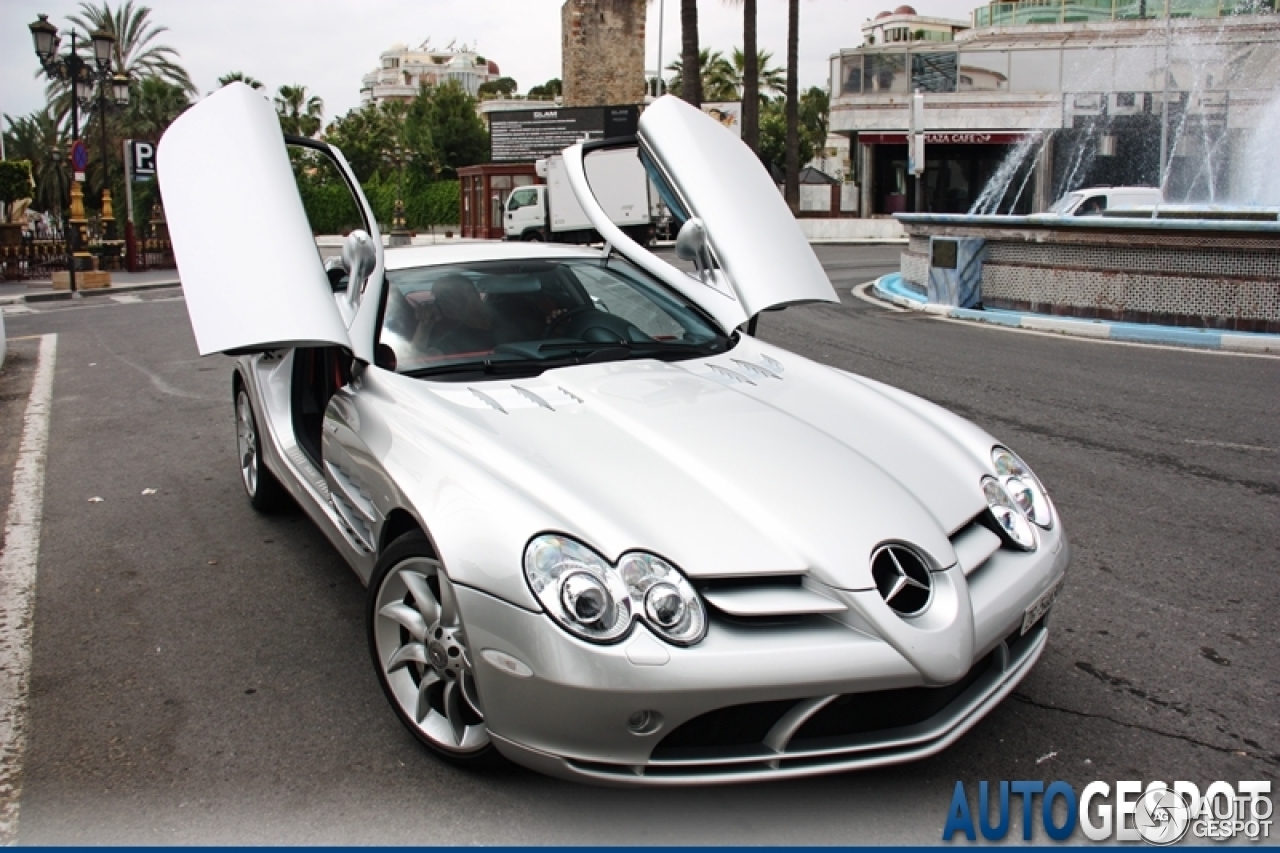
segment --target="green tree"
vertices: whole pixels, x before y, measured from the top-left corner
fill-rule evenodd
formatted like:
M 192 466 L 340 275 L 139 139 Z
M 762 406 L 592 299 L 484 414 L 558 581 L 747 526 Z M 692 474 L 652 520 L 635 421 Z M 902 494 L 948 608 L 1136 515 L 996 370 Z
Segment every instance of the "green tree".
M 719 51 L 712 52 L 708 49 L 701 49 L 698 66 L 701 72 L 701 102 L 716 102 L 735 101 L 739 99 L 737 79 L 733 66 Z M 684 76 L 682 59 L 678 59 L 667 66 L 667 70 L 674 72 L 669 84 L 668 92 L 683 97 Z
M 761 108 L 760 131 L 760 158 L 773 174 L 785 177 L 786 165 L 786 110 L 784 98 L 776 98 L 767 101 Z M 815 149 L 807 135 L 799 135 L 797 142 L 797 157 L 800 162 L 807 162 L 813 158 Z
M 274 100 L 282 129 L 285 134 L 312 137 L 321 129 L 323 114 L 323 100 L 318 96 L 308 96 L 306 85 L 281 85 Z
M 762 104 L 772 94 L 780 94 L 785 91 L 786 81 L 785 69 L 770 65 L 773 53 L 766 51 L 758 51 L 756 62 L 755 88 L 757 103 Z M 735 84 L 740 88 L 745 109 L 750 80 L 746 71 L 747 57 L 743 50 L 735 47 L 732 58 Z
M 60 216 L 69 188 L 70 170 L 67 157 L 69 150 L 69 132 L 65 125 L 59 122 L 48 107 L 24 117 L 15 118 L 5 115 L 8 128 L 3 132 L 7 157 L 29 161 L 35 184 L 33 203 L 35 209 Z
M 224 87 L 233 82 L 241 82 L 256 90 L 260 90 L 264 88 L 264 84 L 260 81 L 239 71 L 232 71 L 218 78 L 217 81 L 219 87 Z
M 489 138 L 487 129 L 476 111 L 476 101 L 455 81 L 449 80 L 441 85 L 424 93 L 426 100 L 422 107 L 421 121 L 425 124 L 440 175 L 453 178 L 458 168 L 487 162 L 489 157 Z
M 177 62 L 179 54 L 175 48 L 153 42 L 169 28 L 154 23 L 150 20 L 151 10 L 148 6 L 135 6 L 134 0 L 129 0 L 114 9 L 105 1 L 100 5 L 82 1 L 79 14 L 69 16 L 68 20 L 80 30 L 79 38 L 84 44 L 89 44 L 89 34 L 101 28 L 115 36 L 112 66 L 114 72 L 123 73 L 135 80 L 151 77 L 157 77 L 180 88 L 186 94 L 196 94 L 196 89 L 187 71 Z
M 399 128 L 394 123 L 398 120 L 388 108 L 393 102 L 386 102 L 383 107 L 371 102 L 336 119 L 325 129 L 324 139 L 342 150 L 358 180 L 363 183 L 372 180 L 383 167 L 384 152 L 394 145 Z
M 798 114 L 801 136 L 808 140 L 811 148 L 816 154 L 826 147 L 830 101 L 827 91 L 818 87 L 811 87 L 800 99 Z
M 511 98 L 518 89 L 518 83 L 512 78 L 504 76 L 481 84 L 478 89 L 478 94 L 481 100 L 492 98 Z
M 32 199 L 35 194 L 30 161 L 23 159 L 7 159 L 0 162 L 0 223 L 9 222 L 11 216 L 10 207 L 14 202 L 24 199 Z
M 545 83 L 531 88 L 527 94 L 527 98 L 535 100 L 553 100 L 562 95 L 563 86 L 562 81 L 558 78 L 552 78 Z

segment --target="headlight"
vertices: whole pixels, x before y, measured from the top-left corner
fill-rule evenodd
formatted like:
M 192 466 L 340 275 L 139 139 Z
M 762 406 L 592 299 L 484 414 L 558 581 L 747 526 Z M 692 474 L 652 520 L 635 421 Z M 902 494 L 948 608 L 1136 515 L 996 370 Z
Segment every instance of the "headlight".
M 989 476 L 982 479 L 982 486 L 989 509 L 1003 537 L 1009 542 L 1022 550 L 1033 551 L 1036 547 L 1036 540 L 1033 528 L 1003 485 L 994 478 Z
M 1004 447 L 996 446 L 992 451 L 992 461 L 1001 482 L 1026 518 L 1041 528 L 1048 529 L 1052 528 L 1052 511 L 1046 494 L 1041 484 L 1026 464 L 1013 453 Z
M 659 636 L 675 645 L 690 645 L 702 639 L 706 629 L 705 611 L 698 594 L 678 570 L 657 556 L 635 551 L 622 556 L 616 568 L 588 547 L 564 536 L 547 534 L 532 539 L 524 554 L 524 573 L 535 595 L 555 621 L 575 636 L 598 643 L 615 642 L 627 634 L 635 618 L 641 619 Z

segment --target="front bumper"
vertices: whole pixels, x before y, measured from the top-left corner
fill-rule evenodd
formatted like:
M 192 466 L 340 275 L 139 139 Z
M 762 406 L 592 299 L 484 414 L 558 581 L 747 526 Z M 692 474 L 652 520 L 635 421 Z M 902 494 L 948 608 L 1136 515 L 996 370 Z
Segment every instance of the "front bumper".
M 622 644 L 600 647 L 573 639 L 542 614 L 525 611 L 473 589 L 456 587 L 487 725 L 498 750 L 514 761 L 553 776 L 610 785 L 689 785 L 798 777 L 918 760 L 943 750 L 973 726 L 1024 678 L 1041 655 L 1048 636 L 1045 618 L 1022 635 L 1021 610 L 1063 577 L 1069 557 L 1065 538 L 1035 555 L 1012 555 L 965 579 L 975 621 L 973 662 L 967 673 L 950 684 L 929 684 L 908 658 L 880 638 L 835 619 L 813 616 L 782 626 L 743 625 L 715 618 L 704 641 L 687 650 L 661 643 L 640 624 Z M 533 673 L 523 678 L 497 668 L 485 654 L 486 649 L 514 656 Z M 629 725 L 640 711 L 662 723 L 638 734 Z

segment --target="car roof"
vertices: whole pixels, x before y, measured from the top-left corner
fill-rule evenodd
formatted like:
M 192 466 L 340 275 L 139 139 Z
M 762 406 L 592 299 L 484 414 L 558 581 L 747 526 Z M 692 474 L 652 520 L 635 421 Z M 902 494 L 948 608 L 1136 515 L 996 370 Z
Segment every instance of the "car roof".
M 385 265 L 389 271 L 447 264 L 466 263 L 488 260 L 508 260 L 585 258 L 598 259 L 603 256 L 600 250 L 588 247 L 553 245 L 531 242 L 467 241 L 421 246 L 388 248 L 385 253 Z

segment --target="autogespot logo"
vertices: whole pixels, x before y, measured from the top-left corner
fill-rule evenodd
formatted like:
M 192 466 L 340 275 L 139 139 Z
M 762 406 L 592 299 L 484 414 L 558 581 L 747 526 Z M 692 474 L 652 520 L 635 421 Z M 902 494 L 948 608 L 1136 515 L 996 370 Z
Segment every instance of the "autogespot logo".
M 1090 841 L 1144 841 L 1157 846 L 1171 845 L 1190 836 L 1196 843 L 1244 838 L 1254 842 L 1270 838 L 1273 806 L 1270 781 L 1213 782 L 1202 795 L 1197 785 L 1182 780 L 1173 783 L 1126 781 L 1088 783 L 1079 795 L 1068 782 L 1019 781 L 979 782 L 975 802 L 963 782 L 956 783 L 942 836 L 948 842 L 959 832 L 972 842 L 979 835 L 989 841 L 1001 841 L 1009 834 L 1012 809 L 1020 809 L 1023 840 L 1032 841 L 1037 816 L 1045 836 L 1054 841 L 1066 841 L 1078 829 Z

